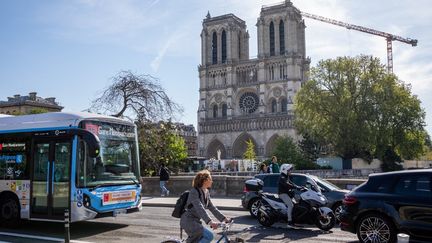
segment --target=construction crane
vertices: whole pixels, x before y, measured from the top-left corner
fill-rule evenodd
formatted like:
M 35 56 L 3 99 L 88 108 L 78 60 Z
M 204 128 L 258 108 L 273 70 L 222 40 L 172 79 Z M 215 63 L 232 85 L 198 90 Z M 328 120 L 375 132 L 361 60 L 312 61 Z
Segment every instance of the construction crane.
M 347 28 L 347 29 L 351 29 L 383 37 L 387 40 L 387 69 L 389 73 L 393 73 L 393 62 L 392 45 L 392 41 L 399 41 L 407 44 L 411 44 L 413 47 L 417 46 L 418 40 L 416 39 L 406 38 L 388 33 L 356 25 L 350 24 L 324 17 L 316 15 L 303 12 L 300 12 L 302 16 L 316 20 L 331 24 L 336 25 Z

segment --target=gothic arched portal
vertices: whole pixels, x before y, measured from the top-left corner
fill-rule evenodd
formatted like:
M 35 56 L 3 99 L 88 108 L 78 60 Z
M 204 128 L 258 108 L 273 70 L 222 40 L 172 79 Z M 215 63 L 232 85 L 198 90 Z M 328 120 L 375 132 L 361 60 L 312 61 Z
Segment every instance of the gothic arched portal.
M 257 144 L 253 137 L 250 135 L 246 133 L 242 133 L 235 141 L 233 145 L 233 158 L 242 159 L 247 148 L 247 143 L 245 142 L 250 140 L 253 142 L 255 150 L 256 155 L 257 153 Z
M 227 157 L 225 147 L 218 139 L 215 139 L 208 145 L 207 150 L 207 155 L 206 157 L 210 159 L 210 158 L 214 158 L 217 159 L 217 151 L 220 150 L 220 157 L 221 159 L 225 159 Z
M 265 150 L 265 154 L 267 157 L 271 157 L 273 155 L 272 153 L 275 147 L 275 143 L 276 141 L 279 137 L 279 135 L 278 134 L 274 134 L 267 142 Z

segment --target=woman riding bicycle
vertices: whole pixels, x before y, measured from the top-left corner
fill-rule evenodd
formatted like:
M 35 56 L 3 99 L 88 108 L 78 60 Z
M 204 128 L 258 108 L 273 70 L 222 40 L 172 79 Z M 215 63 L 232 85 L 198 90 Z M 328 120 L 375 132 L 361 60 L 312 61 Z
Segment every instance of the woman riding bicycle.
M 209 209 L 212 213 L 219 221 L 223 221 L 227 223 L 231 221 L 231 219 L 224 216 L 211 202 L 209 190 L 212 185 L 212 178 L 208 170 L 202 170 L 196 175 L 192 183 L 193 188 L 189 191 L 189 195 L 186 204 L 186 211 L 182 214 L 180 222 L 180 227 L 185 230 L 188 236 L 185 242 L 196 243 L 194 242 L 203 243 L 211 242 L 214 236 L 212 231 L 202 225 L 201 220 L 215 230 L 218 226 L 218 223 L 212 220 L 212 219 L 208 214 L 205 209 Z

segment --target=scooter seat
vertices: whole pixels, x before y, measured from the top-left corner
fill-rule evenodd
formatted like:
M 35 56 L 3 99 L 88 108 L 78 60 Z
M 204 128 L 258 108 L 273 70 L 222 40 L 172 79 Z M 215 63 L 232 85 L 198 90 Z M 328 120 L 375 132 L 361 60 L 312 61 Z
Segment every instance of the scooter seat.
M 267 196 L 270 200 L 278 202 L 282 202 L 283 204 L 282 198 L 281 200 L 277 194 L 272 194 L 266 193 L 266 198 Z

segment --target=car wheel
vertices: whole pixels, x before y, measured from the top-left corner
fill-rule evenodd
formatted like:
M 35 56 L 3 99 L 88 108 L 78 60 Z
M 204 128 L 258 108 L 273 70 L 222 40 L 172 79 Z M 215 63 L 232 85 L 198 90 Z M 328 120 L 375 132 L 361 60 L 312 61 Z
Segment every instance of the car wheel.
M 358 238 L 361 243 L 391 243 L 396 242 L 396 232 L 395 228 L 390 220 L 383 216 L 378 214 L 369 214 L 359 219 L 357 226 L 357 234 Z
M 17 226 L 20 220 L 20 206 L 17 200 L 12 197 L 8 196 L 6 196 L 0 200 L 0 223 L 5 226 L 8 227 L 12 227 Z
M 339 218 L 342 210 L 343 208 L 343 206 L 341 202 L 336 202 L 333 206 L 332 210 L 333 210 L 335 217 L 337 222 L 340 222 Z
M 260 198 L 255 198 L 257 199 L 253 199 L 253 200 L 250 204 L 249 211 L 251 216 L 255 217 L 256 219 L 258 216 L 259 209 L 262 203 Z

